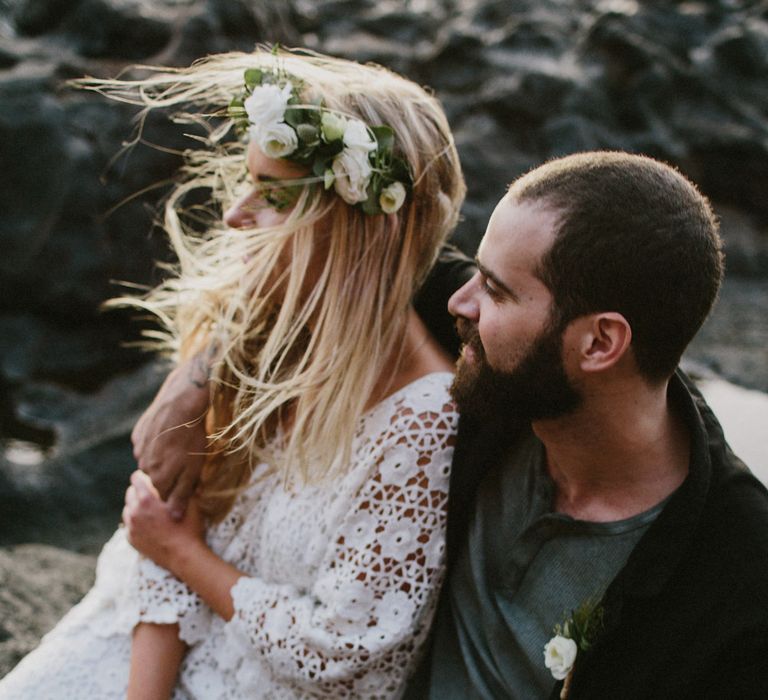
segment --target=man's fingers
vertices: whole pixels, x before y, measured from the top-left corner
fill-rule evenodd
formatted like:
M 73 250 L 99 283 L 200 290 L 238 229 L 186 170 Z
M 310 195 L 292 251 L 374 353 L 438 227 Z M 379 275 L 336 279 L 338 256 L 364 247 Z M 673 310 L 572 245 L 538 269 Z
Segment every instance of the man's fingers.
M 163 500 L 167 499 L 168 495 L 172 490 L 174 485 L 174 481 L 179 469 L 168 468 L 167 465 L 159 466 L 150 466 L 144 461 L 139 461 L 138 465 L 140 470 L 149 476 L 152 484 Z
M 189 466 L 181 473 L 176 483 L 167 500 L 170 513 L 174 520 L 180 521 L 183 517 L 190 499 L 194 493 L 198 483 L 200 467 Z

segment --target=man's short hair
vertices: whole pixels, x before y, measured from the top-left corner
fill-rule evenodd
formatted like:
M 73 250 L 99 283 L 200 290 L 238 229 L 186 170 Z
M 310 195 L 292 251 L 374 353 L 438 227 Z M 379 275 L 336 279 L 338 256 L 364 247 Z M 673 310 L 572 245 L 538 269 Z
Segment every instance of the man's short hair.
M 706 198 L 676 169 L 647 157 L 617 152 L 582 153 L 551 161 L 521 177 L 511 185 L 509 195 L 519 202 L 541 200 L 561 213 L 554 244 L 542 261 L 539 275 L 554 296 L 556 321 L 562 324 L 592 312 L 613 311 L 623 314 L 632 328 L 632 347 L 639 370 L 650 381 L 665 379 L 673 373 L 683 352 L 707 316 L 718 293 L 723 273 L 723 256 L 716 218 Z

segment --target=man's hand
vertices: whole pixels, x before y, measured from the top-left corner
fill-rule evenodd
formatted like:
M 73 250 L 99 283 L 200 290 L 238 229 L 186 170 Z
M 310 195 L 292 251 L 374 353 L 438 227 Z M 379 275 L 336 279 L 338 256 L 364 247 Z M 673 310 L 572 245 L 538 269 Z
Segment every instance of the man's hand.
M 148 476 L 140 471 L 135 471 L 131 476 L 131 485 L 126 492 L 123 521 L 127 529 L 128 539 L 133 547 L 160 566 L 174 573 L 176 560 L 204 541 L 204 523 L 195 500 L 191 499 L 182 521 L 173 520 L 166 504 L 162 501 L 159 493 Z
M 169 374 L 152 403 L 138 421 L 131 435 L 134 455 L 141 470 L 149 475 L 161 498 L 167 501 L 169 511 L 174 519 L 179 520 L 183 517 L 187 504 L 197 485 L 204 461 L 208 442 L 204 422 L 204 417 L 209 404 L 209 395 L 207 366 L 204 356 L 198 355 L 182 364 Z

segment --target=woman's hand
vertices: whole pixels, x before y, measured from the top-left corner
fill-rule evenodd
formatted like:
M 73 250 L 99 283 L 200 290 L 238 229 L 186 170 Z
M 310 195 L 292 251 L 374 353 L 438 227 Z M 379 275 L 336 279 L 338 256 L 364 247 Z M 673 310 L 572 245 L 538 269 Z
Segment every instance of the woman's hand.
M 200 545 L 204 545 L 204 523 L 195 499 L 191 500 L 182 520 L 178 521 L 173 518 L 168 507 L 162 500 L 148 475 L 136 470 L 131 476 L 131 485 L 126 492 L 123 521 L 127 529 L 128 540 L 139 552 L 173 573 L 177 573 L 179 557 L 190 552 Z

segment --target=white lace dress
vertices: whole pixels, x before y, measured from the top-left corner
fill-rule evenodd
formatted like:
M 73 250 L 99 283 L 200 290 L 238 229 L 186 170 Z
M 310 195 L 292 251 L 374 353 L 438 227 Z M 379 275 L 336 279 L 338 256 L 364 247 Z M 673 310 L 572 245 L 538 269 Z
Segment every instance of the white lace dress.
M 99 555 L 95 587 L 0 684 L 0 700 L 91 699 L 123 698 L 127 684 L 131 630 L 139 621 L 180 624 L 180 635 L 189 645 L 173 698 L 211 700 L 230 698 L 398 698 L 427 633 L 444 567 L 444 544 L 448 482 L 457 416 L 449 395 L 450 373 L 434 373 L 419 379 L 390 396 L 361 418 L 348 474 L 329 485 L 289 490 L 262 464 L 224 521 L 208 530 L 207 541 L 214 551 L 246 574 L 232 588 L 235 614 L 228 623 L 216 615 L 187 586 L 147 559 L 140 558 L 119 529 Z

